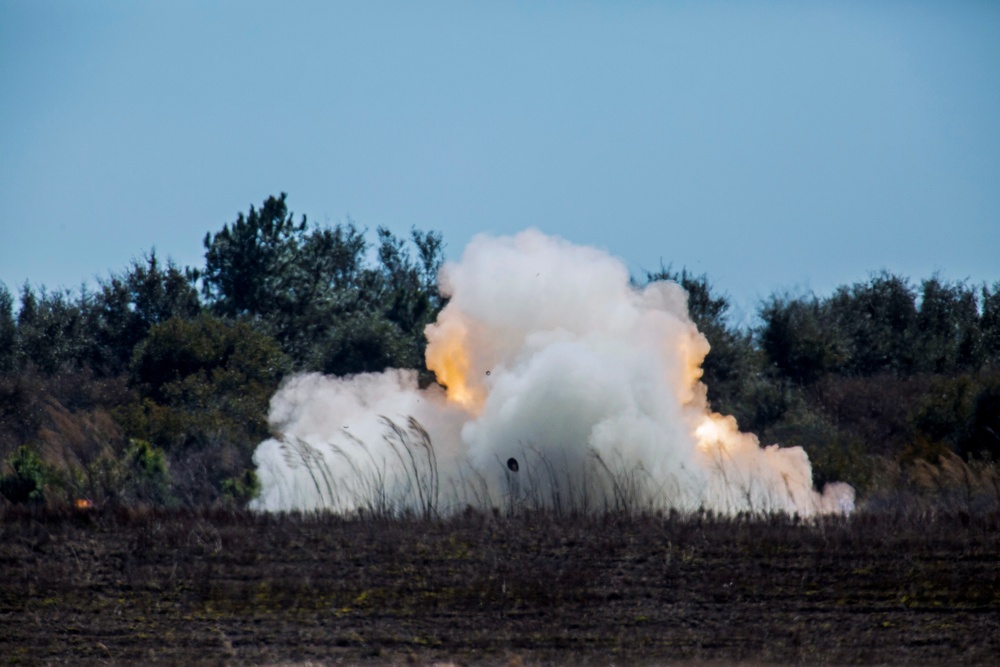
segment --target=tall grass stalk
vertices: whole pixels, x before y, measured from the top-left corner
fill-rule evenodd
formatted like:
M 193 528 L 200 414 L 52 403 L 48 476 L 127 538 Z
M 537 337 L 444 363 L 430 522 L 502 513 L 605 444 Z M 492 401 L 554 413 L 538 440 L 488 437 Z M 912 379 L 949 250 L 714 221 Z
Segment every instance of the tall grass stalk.
M 628 464 L 619 453 L 609 456 L 592 449 L 583 457 L 544 450 L 533 444 L 521 445 L 516 453 L 517 470 L 511 470 L 498 455 L 495 468 L 481 469 L 465 461 L 443 477 L 431 435 L 411 416 L 402 424 L 382 415 L 380 420 L 384 428 L 382 454 L 351 434 L 346 443 L 313 444 L 291 436 L 279 439 L 289 468 L 304 468 L 319 501 L 318 507 L 337 513 L 357 513 L 388 520 L 416 515 L 426 520 L 455 514 L 466 509 L 515 516 L 522 513 L 544 511 L 556 518 L 605 514 L 638 516 L 663 511 L 703 511 L 702 500 L 688 491 L 711 479 L 707 492 L 714 494 L 712 506 L 725 514 L 760 516 L 793 513 L 797 499 L 790 480 L 784 475 L 772 488 L 754 477 L 721 448 L 713 453 L 715 469 L 708 478 L 696 477 L 694 471 L 681 470 L 662 481 L 643 466 Z M 1000 465 L 989 461 L 966 462 L 951 454 L 936 464 L 921 461 L 896 476 L 895 488 L 921 506 L 952 511 L 975 512 L 1000 508 Z M 886 505 L 888 496 L 872 495 L 867 502 L 873 508 Z

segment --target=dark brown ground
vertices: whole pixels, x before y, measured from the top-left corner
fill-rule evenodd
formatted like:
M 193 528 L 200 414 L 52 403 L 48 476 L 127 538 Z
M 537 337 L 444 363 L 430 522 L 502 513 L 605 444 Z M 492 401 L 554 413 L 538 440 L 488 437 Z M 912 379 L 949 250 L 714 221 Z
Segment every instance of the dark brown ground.
M 519 656 L 527 664 L 689 664 L 693 663 L 998 664 L 1000 652 L 1000 516 L 865 516 L 807 525 L 785 519 L 733 520 L 676 517 L 560 519 L 531 514 L 508 520 L 474 513 L 443 521 L 383 521 L 175 512 L 33 514 L 8 510 L 0 519 L 0 664 L 273 664 L 286 662 L 406 664 L 450 660 L 466 664 L 504 665 Z

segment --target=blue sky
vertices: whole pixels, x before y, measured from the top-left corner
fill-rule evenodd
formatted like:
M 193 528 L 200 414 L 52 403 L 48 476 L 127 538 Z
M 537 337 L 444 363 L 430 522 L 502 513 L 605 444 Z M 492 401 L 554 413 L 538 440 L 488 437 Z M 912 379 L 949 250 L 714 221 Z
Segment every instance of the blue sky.
M 15 291 L 22 283 L 71 288 L 122 269 L 152 247 L 182 265 L 201 266 L 203 237 L 272 194 L 287 191 L 291 210 L 327 225 L 345 221 L 405 233 L 411 226 L 442 231 L 453 258 L 478 231 L 504 235 L 530 226 L 619 255 L 636 276 L 663 263 L 705 274 L 745 310 L 774 291 L 825 293 L 884 268 L 917 280 L 938 272 L 947 279 L 1000 281 L 1000 2 L 403 2 L 105 1 L 0 0 L 0 281 Z

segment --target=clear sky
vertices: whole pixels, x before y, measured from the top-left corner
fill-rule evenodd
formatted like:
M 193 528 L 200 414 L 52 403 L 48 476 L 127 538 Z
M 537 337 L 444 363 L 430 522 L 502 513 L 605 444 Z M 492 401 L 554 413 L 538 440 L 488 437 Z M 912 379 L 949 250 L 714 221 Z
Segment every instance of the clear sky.
M 747 310 L 774 291 L 825 293 L 883 268 L 919 280 L 937 272 L 947 279 L 1000 280 L 1000 2 L 345 2 L 0 0 L 0 280 L 15 292 L 22 283 L 71 288 L 122 269 L 152 247 L 182 265 L 201 266 L 203 237 L 272 194 L 287 191 L 291 210 L 321 224 L 352 220 L 364 227 L 439 229 L 455 259 L 475 232 L 506 234 L 531 226 L 619 255 L 636 276 L 663 263 L 700 272 Z

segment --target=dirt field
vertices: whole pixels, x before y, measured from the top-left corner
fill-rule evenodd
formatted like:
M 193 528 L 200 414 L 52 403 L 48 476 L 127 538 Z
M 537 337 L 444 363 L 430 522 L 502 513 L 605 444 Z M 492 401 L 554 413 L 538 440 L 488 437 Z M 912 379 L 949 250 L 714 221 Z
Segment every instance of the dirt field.
M 449 659 L 459 664 L 734 664 L 996 664 L 1000 659 L 1000 516 L 863 516 L 811 526 L 780 518 L 754 521 L 672 516 L 565 519 L 530 514 L 511 519 L 474 513 L 443 521 L 381 521 L 178 512 L 95 512 L 33 514 L 8 510 L 0 521 L 0 664 L 274 664 L 310 661 L 319 664 L 426 664 Z

